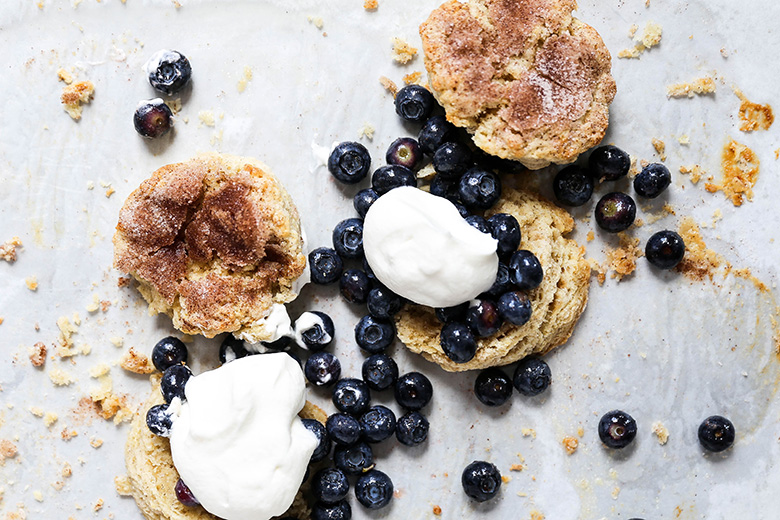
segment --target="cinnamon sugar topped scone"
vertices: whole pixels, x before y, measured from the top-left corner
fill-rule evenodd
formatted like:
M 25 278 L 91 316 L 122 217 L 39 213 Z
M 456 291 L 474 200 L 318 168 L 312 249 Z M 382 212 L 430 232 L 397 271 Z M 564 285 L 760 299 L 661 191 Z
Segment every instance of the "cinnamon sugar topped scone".
M 615 83 L 610 73 L 611 57 L 599 34 L 592 28 L 572 16 L 577 3 L 573 0 L 450 0 L 436 9 L 420 27 L 426 66 L 432 91 L 444 108 L 449 121 L 468 130 L 477 146 L 490 154 L 517 161 L 532 169 L 573 162 L 579 154 L 600 142 L 608 125 L 608 108 L 616 93 Z
M 212 337 L 225 331 L 255 341 L 275 340 L 273 323 L 268 320 L 278 305 L 291 301 L 296 295 L 294 283 L 305 271 L 306 262 L 298 213 L 289 194 L 266 166 L 253 159 L 216 154 L 205 154 L 186 162 L 163 166 L 130 195 L 121 210 L 114 240 L 116 268 L 133 275 L 140 282 L 139 289 L 149 304 L 151 314 L 162 312 L 171 316 L 175 327 L 184 332 Z

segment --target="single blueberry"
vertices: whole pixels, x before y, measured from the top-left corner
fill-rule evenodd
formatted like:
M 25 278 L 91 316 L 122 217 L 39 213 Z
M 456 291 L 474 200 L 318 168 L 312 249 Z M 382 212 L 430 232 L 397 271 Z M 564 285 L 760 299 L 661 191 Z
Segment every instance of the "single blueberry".
M 448 199 L 455 204 L 459 197 L 458 185 L 458 181 L 445 178 L 437 174 L 433 178 L 429 187 L 429 192 L 433 195 Z
M 146 423 L 149 430 L 155 435 L 163 437 L 169 437 L 172 424 L 172 416 L 168 409 L 167 404 L 159 404 L 154 406 L 153 406 L 147 411 L 146 418 Z
M 317 503 L 312 507 L 311 520 L 350 520 L 352 517 L 351 505 L 345 500 L 333 504 Z
M 168 133 L 173 128 L 173 112 L 161 99 L 157 98 L 140 102 L 134 113 L 134 126 L 136 131 L 143 137 L 151 139 L 158 138 Z
M 585 170 L 579 166 L 575 165 L 571 165 L 559 171 L 556 175 L 553 181 L 553 191 L 557 200 L 564 205 L 576 207 L 581 206 L 590 200 L 594 189 L 594 181 L 592 176 Z
M 637 425 L 633 418 L 628 414 L 619 410 L 614 410 L 607 413 L 600 419 L 598 427 L 598 433 L 601 440 L 607 447 L 621 449 L 629 445 L 635 438 L 637 431 Z
M 393 496 L 393 484 L 390 478 L 384 473 L 375 469 L 369 471 L 358 478 L 355 487 L 355 494 L 358 501 L 367 508 L 372 509 L 379 509 L 385 507 L 389 503 Z
M 364 257 L 361 262 L 363 271 L 366 275 L 372 284 L 379 283 L 376 278 L 366 258 Z
M 163 397 L 166 403 L 170 403 L 174 397 L 179 397 L 182 401 L 186 400 L 185 393 L 185 386 L 192 374 L 189 368 L 185 365 L 174 365 L 165 370 L 160 381 L 160 389 Z
M 345 258 L 361 258 L 363 255 L 363 219 L 353 217 L 343 220 L 336 225 L 332 234 L 333 247 L 340 257 Z
M 476 378 L 474 386 L 474 393 L 478 400 L 484 404 L 490 406 L 499 406 L 505 403 L 511 397 L 513 390 L 512 380 L 499 368 L 493 367 L 482 371 Z
M 370 392 L 369 388 L 364 381 L 352 378 L 346 378 L 338 381 L 335 385 L 332 394 L 332 401 L 337 409 L 342 412 L 357 415 L 364 413 L 369 408 L 370 398 Z
M 451 200 L 455 206 L 462 218 L 464 218 L 464 219 L 470 214 L 468 209 L 462 204 L 458 202 Z
M 348 302 L 353 303 L 362 304 L 366 303 L 371 287 L 371 281 L 364 271 L 356 269 L 347 269 L 341 276 L 339 285 L 341 294 Z
M 477 300 L 476 304 L 469 307 L 466 313 L 466 322 L 475 337 L 485 337 L 495 334 L 500 328 L 503 323 L 503 319 L 499 314 L 496 302 L 486 299 Z
M 525 250 L 518 250 L 513 253 L 508 264 L 511 281 L 515 284 L 516 288 L 522 291 L 528 291 L 534 289 L 540 285 L 543 279 L 543 269 L 539 260 L 531 251 Z
M 387 165 L 379 168 L 374 172 L 371 179 L 372 187 L 379 196 L 383 195 L 393 189 L 398 187 L 405 186 L 417 187 L 416 177 L 413 171 L 403 166 L 397 165 Z
M 531 396 L 537 395 L 545 391 L 549 386 L 551 382 L 551 371 L 548 364 L 544 361 L 540 359 L 532 357 L 527 357 L 518 364 L 513 375 L 513 383 L 515 387 L 522 395 Z
M 271 342 L 261 341 L 261 345 L 267 349 L 274 351 L 287 351 L 293 339 L 288 336 L 283 336 Z
M 422 152 L 418 143 L 415 139 L 407 137 L 401 137 L 392 142 L 386 153 L 386 160 L 387 164 L 393 164 L 403 166 L 411 170 L 417 169 L 423 157 Z
M 645 249 L 645 256 L 650 263 L 656 267 L 662 269 L 671 269 L 678 265 L 683 258 L 685 253 L 685 243 L 681 236 L 676 232 L 669 230 L 662 230 L 654 234 L 648 239 Z
M 474 461 L 465 468 L 462 474 L 461 482 L 465 493 L 472 499 L 478 502 L 484 502 L 494 497 L 499 492 L 502 481 L 501 475 L 497 467 L 491 463 L 483 461 Z
M 326 468 L 317 472 L 312 480 L 311 487 L 312 493 L 317 500 L 326 504 L 334 504 L 345 499 L 348 493 L 350 486 L 346 474 L 341 470 L 337 468 Z
M 499 198 L 501 194 L 501 179 L 493 172 L 476 167 L 468 170 L 459 180 L 459 191 L 460 199 L 467 208 L 484 209 L 492 207 Z
M 404 120 L 418 123 L 422 122 L 428 118 L 436 104 L 435 97 L 425 88 L 415 84 L 411 84 L 402 88 L 396 93 L 395 102 L 395 109 L 397 114 Z
M 313 419 L 301 419 L 304 427 L 314 434 L 318 440 L 318 444 L 311 457 L 310 462 L 316 462 L 322 460 L 329 454 L 331 447 L 331 441 L 324 425 L 318 421 Z
M 491 233 L 490 227 L 486 219 L 478 215 L 468 215 L 464 220 L 470 225 L 481 232 L 490 235 Z
M 364 473 L 374 467 L 374 463 L 373 452 L 370 446 L 364 442 L 359 442 L 350 446 L 337 446 L 334 450 L 333 460 L 336 467 L 340 469 L 349 475 L 356 475 Z
M 302 314 L 295 322 L 295 337 L 300 347 L 315 352 L 323 349 L 332 342 L 335 334 L 335 329 L 334 324 L 330 316 L 323 312 L 319 311 L 310 311 Z
M 466 312 L 469 307 L 469 302 L 464 302 L 455 306 L 435 309 L 435 314 L 438 320 L 443 323 L 447 323 L 455 321 L 465 322 L 466 316 Z
M 518 291 L 508 291 L 500 296 L 498 302 L 498 312 L 504 320 L 516 326 L 521 326 L 528 322 L 532 313 L 532 307 L 531 302 L 525 293 Z
M 311 281 L 316 284 L 330 284 L 336 282 L 341 276 L 343 269 L 343 261 L 334 248 L 321 247 L 313 250 L 308 255 L 311 277 Z
M 375 443 L 383 441 L 393 435 L 396 425 L 396 418 L 394 413 L 387 407 L 380 405 L 376 405 L 360 416 L 359 421 L 362 428 L 363 437 L 366 442 Z
M 702 447 L 711 452 L 720 452 L 729 448 L 733 443 L 735 439 L 735 429 L 733 423 L 728 419 L 722 416 L 714 415 L 705 419 L 698 428 L 698 438 Z
M 358 214 L 361 218 L 365 218 L 369 208 L 379 197 L 379 196 L 375 190 L 371 188 L 366 188 L 357 192 L 353 199 L 353 205 Z
M 171 366 L 181 364 L 186 364 L 188 359 L 188 351 L 186 345 L 179 339 L 172 336 L 168 336 L 157 342 L 153 348 L 152 353 L 152 360 L 153 364 L 159 371 L 163 372 Z
M 446 356 L 456 363 L 465 363 L 473 359 L 477 349 L 477 344 L 473 334 L 469 326 L 464 323 L 457 321 L 451 321 L 444 324 L 440 334 L 440 344 Z
M 369 292 L 367 300 L 367 307 L 370 315 L 376 318 L 383 319 L 390 319 L 400 310 L 403 304 L 401 297 L 383 286 L 376 286 Z
M 470 168 L 473 163 L 473 157 L 468 147 L 458 142 L 445 142 L 435 150 L 432 160 L 433 167 L 438 174 L 445 178 L 456 180 L 461 176 Z
M 507 292 L 513 290 L 514 286 L 513 282 L 511 280 L 509 268 L 505 263 L 499 261 L 497 272 L 496 279 L 492 285 L 485 294 L 488 298 L 495 300 L 499 300 L 502 295 Z
M 521 240 L 521 232 L 519 223 L 515 217 L 506 213 L 497 213 L 489 217 L 488 221 L 491 235 L 498 241 L 497 250 L 499 258 L 504 259 L 508 259 L 519 247 Z
M 451 142 L 457 140 L 457 132 L 456 128 L 452 123 L 448 122 L 444 116 L 437 115 L 429 118 L 422 127 L 418 135 L 418 142 L 423 153 L 429 155 L 433 155 L 438 148 L 446 142 Z
M 355 339 L 358 346 L 367 352 L 373 354 L 384 352 L 393 342 L 395 335 L 395 326 L 393 321 L 384 319 L 375 318 L 370 315 L 365 315 L 358 323 L 355 328 Z
M 157 52 L 147 65 L 148 77 L 150 83 L 153 88 L 168 95 L 172 95 L 182 90 L 191 79 L 191 65 L 188 59 L 178 51 L 170 50 Z
M 634 178 L 633 183 L 635 192 L 642 197 L 649 198 L 657 198 L 671 183 L 671 174 L 667 167 L 659 163 L 651 163 L 644 167 L 638 175 Z
M 624 151 L 612 145 L 606 145 L 595 149 L 588 158 L 588 166 L 589 170 L 595 179 L 603 179 L 609 181 L 613 181 L 625 176 L 629 172 L 631 161 L 629 155 Z
M 622 192 L 613 192 L 605 195 L 599 200 L 595 208 L 595 218 L 598 225 L 601 229 L 611 233 L 615 233 L 626 230 L 633 224 L 636 214 L 636 204 L 632 197 Z
M 237 359 L 245 357 L 249 354 L 244 345 L 244 341 L 234 337 L 229 333 L 222 342 L 219 349 L 218 355 L 220 363 L 224 364 Z
M 398 419 L 396 425 L 396 437 L 401 444 L 408 446 L 415 446 L 424 442 L 427 438 L 429 427 L 429 422 L 422 414 L 416 411 L 410 411 Z
M 369 356 L 363 363 L 362 368 L 362 377 L 371 390 L 384 390 L 389 388 L 394 385 L 398 377 L 399 373 L 398 367 L 394 360 L 385 354 L 380 353 Z
M 394 396 L 397 403 L 401 406 L 408 410 L 418 411 L 428 404 L 432 397 L 433 393 L 433 388 L 429 379 L 424 375 L 418 372 L 409 372 L 399 377 L 394 386 Z
M 190 489 L 183 481 L 180 477 L 176 483 L 174 487 L 175 494 L 179 502 L 188 507 L 194 507 L 200 505 L 200 503 L 194 495 Z
M 338 180 L 347 184 L 354 184 L 359 182 L 366 177 L 370 169 L 371 159 L 369 152 L 361 143 L 347 141 L 338 144 L 333 150 L 329 156 L 328 163 L 328 169 L 333 176 Z
M 341 374 L 341 364 L 337 357 L 330 353 L 322 352 L 316 352 L 309 356 L 304 365 L 304 375 L 309 382 L 316 386 L 329 386 L 335 383 L 339 378 Z
M 362 428 L 357 418 L 345 413 L 336 413 L 329 416 L 326 422 L 326 430 L 333 441 L 338 445 L 348 446 L 356 443 L 360 438 L 362 434 Z

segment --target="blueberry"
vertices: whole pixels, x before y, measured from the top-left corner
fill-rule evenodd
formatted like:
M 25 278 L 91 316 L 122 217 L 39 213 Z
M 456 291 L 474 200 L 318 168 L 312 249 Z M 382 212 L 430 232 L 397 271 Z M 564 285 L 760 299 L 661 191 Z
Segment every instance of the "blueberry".
M 503 323 L 503 319 L 500 315 L 496 303 L 487 299 L 482 299 L 475 305 L 469 307 L 466 313 L 466 322 L 475 337 L 485 337 L 495 334 L 500 328 Z
M 491 234 L 490 227 L 486 219 L 478 215 L 468 215 L 464 220 L 470 225 L 481 232 L 489 235 Z
M 371 390 L 384 390 L 389 388 L 395 384 L 399 373 L 397 365 L 394 360 L 385 354 L 374 354 L 366 359 L 363 363 L 362 368 L 362 377 Z
M 501 317 L 506 321 L 516 326 L 521 326 L 528 322 L 531 316 L 532 310 L 531 302 L 525 293 L 518 291 L 508 291 L 501 295 L 498 301 L 498 311 Z
M 413 171 L 403 166 L 397 165 L 387 165 L 379 168 L 373 173 L 371 181 L 372 187 L 379 196 L 384 194 L 397 187 L 406 186 L 416 187 L 416 177 Z
M 179 339 L 172 336 L 168 336 L 157 342 L 153 348 L 151 357 L 154 365 L 159 371 L 163 372 L 171 366 L 181 364 L 186 364 L 188 359 L 188 351 L 186 345 Z
M 332 234 L 332 239 L 334 248 L 341 258 L 361 258 L 363 255 L 363 220 L 359 218 L 348 218 L 338 223 L 335 227 Z
M 366 303 L 371 287 L 371 281 L 364 271 L 356 269 L 350 269 L 343 272 L 340 279 L 340 291 L 342 295 L 348 302 L 360 304 Z
M 379 509 L 385 507 L 389 503 L 393 496 L 393 484 L 390 478 L 384 473 L 375 469 L 369 471 L 358 478 L 355 487 L 355 494 L 358 501 L 367 508 L 372 509 Z
M 301 347 L 315 352 L 323 349 L 332 342 L 335 334 L 334 324 L 329 315 L 319 311 L 309 311 L 301 315 L 295 322 L 295 336 L 298 343 Z
M 351 507 L 347 501 L 343 501 L 333 504 L 316 503 L 312 508 L 311 520 L 350 520 L 352 517 Z
M 429 187 L 429 192 L 433 195 L 448 199 L 453 202 L 457 201 L 459 197 L 458 184 L 457 180 L 448 179 L 438 174 L 433 177 L 433 178 Z
M 594 189 L 594 181 L 592 176 L 584 169 L 576 165 L 571 165 L 559 171 L 556 175 L 553 181 L 553 188 L 554 194 L 557 200 L 564 205 L 576 207 L 581 206 L 590 200 Z
M 491 287 L 486 291 L 485 296 L 497 301 L 503 294 L 514 289 L 514 285 L 511 280 L 508 266 L 501 262 L 499 262 L 497 272 L 496 279 Z
M 369 314 L 361 318 L 355 328 L 355 339 L 358 346 L 362 349 L 371 354 L 377 354 L 385 351 L 393 342 L 395 335 L 395 324 L 390 320 L 375 318 Z
M 168 95 L 172 95 L 182 90 L 191 79 L 191 65 L 187 58 L 177 51 L 171 50 L 164 50 L 157 53 L 153 56 L 147 64 L 148 79 L 153 88 Z
M 595 218 L 598 225 L 601 229 L 611 233 L 616 233 L 624 230 L 630 227 L 635 220 L 636 212 L 636 204 L 632 197 L 622 192 L 613 192 L 605 195 L 598 201 L 595 210 Z
M 466 316 L 466 312 L 469 307 L 469 302 L 464 302 L 455 306 L 435 309 L 435 314 L 438 320 L 443 323 L 447 323 L 455 321 L 465 322 Z
M 460 199 L 467 208 L 474 209 L 487 209 L 493 206 L 499 198 L 501 194 L 501 181 L 497 174 L 490 171 L 479 168 L 471 168 L 459 179 L 459 191 Z
M 137 132 L 143 137 L 152 139 L 161 137 L 170 131 L 173 126 L 173 115 L 171 110 L 160 98 L 143 101 L 137 107 L 134 114 L 134 126 Z
M 531 251 L 525 250 L 518 250 L 512 254 L 508 264 L 511 282 L 515 284 L 516 288 L 522 291 L 528 291 L 534 289 L 540 285 L 543 279 L 543 269 L 539 260 Z
M 172 424 L 172 418 L 171 414 L 168 410 L 167 404 L 160 404 L 153 406 L 147 411 L 146 418 L 146 423 L 149 430 L 154 434 L 163 437 L 169 437 Z
M 522 360 L 516 368 L 513 377 L 513 383 L 516 389 L 522 394 L 528 396 L 534 396 L 543 392 L 549 387 L 551 380 L 551 371 L 548 364 L 544 361 L 537 358 L 529 357 Z
M 702 447 L 711 452 L 720 452 L 729 448 L 733 443 L 735 439 L 735 431 L 733 423 L 726 418 L 718 415 L 713 415 L 704 420 L 698 428 L 698 438 Z
M 484 404 L 490 406 L 499 406 L 505 403 L 511 397 L 513 389 L 511 380 L 503 371 L 494 367 L 482 371 L 476 378 L 474 386 L 474 392 L 478 400 Z
M 394 386 L 394 396 L 398 404 L 408 410 L 418 411 L 428 404 L 432 397 L 433 393 L 433 388 L 429 379 L 424 375 L 418 372 L 409 372 L 399 377 Z
M 310 462 L 316 462 L 322 460 L 329 454 L 331 446 L 331 441 L 324 425 L 318 421 L 313 419 L 301 419 L 304 426 L 318 438 L 318 444 L 313 453 Z
M 403 166 L 411 170 L 416 169 L 420 163 L 423 157 L 422 152 L 418 143 L 415 139 L 407 137 L 402 137 L 396 139 L 389 147 L 386 153 L 386 160 L 387 164 L 393 164 Z
M 396 294 L 383 286 L 376 286 L 369 292 L 367 300 L 367 307 L 370 315 L 376 318 L 383 319 L 390 319 L 400 310 L 403 304 L 401 298 Z
M 283 336 L 271 342 L 262 341 L 261 345 L 270 350 L 275 351 L 287 351 L 293 339 L 288 336 Z
M 366 188 L 357 192 L 353 199 L 353 205 L 358 214 L 361 218 L 365 218 L 369 208 L 379 197 L 376 191 L 371 188 Z
M 367 443 L 363 442 L 359 442 L 350 446 L 337 446 L 334 451 L 333 460 L 335 465 L 340 469 L 349 475 L 357 475 L 369 470 L 374 467 L 373 451 Z
M 520 226 L 516 218 L 510 214 L 502 213 L 497 213 L 488 218 L 488 223 L 490 227 L 490 232 L 494 239 L 498 240 L 497 251 L 499 258 L 506 259 L 519 248 L 521 240 L 521 233 Z
M 633 184 L 635 192 L 642 197 L 649 198 L 657 198 L 671 183 L 671 174 L 667 167 L 659 163 L 651 163 L 644 167 L 640 173 L 634 179 Z
M 249 353 L 246 349 L 243 341 L 229 334 L 222 342 L 219 349 L 218 356 L 220 363 L 224 364 L 240 358 L 246 357 Z
M 451 200 L 461 216 L 464 219 L 470 214 L 468 209 L 462 204 L 460 202 L 454 201 L 450 199 Z
M 338 180 L 347 184 L 354 184 L 359 182 L 366 177 L 370 169 L 371 159 L 369 152 L 361 143 L 347 141 L 338 144 L 331 153 L 328 159 L 328 169 L 333 176 Z
M 174 365 L 165 370 L 160 381 L 160 389 L 166 403 L 170 403 L 174 397 L 178 397 L 182 400 L 186 400 L 184 388 L 187 382 L 192 375 L 190 369 L 184 365 Z
M 430 115 L 436 104 L 434 96 L 426 89 L 420 85 L 411 84 L 402 88 L 396 93 L 395 100 L 395 108 L 396 112 L 402 119 L 412 122 L 420 123 L 426 120 Z
M 176 483 L 174 487 L 175 495 L 179 502 L 188 507 L 194 507 L 200 505 L 200 503 L 194 495 L 188 486 L 179 478 Z
M 345 473 L 337 468 L 326 468 L 317 472 L 312 480 L 311 489 L 315 499 L 326 504 L 333 504 L 345 499 L 349 490 L 349 482 Z
M 394 413 L 387 407 L 381 405 L 377 405 L 372 407 L 359 418 L 363 433 L 363 438 L 368 442 L 374 443 L 383 441 L 393 435 L 396 425 L 396 418 Z
M 311 282 L 322 285 L 334 283 L 340 278 L 343 270 L 343 262 L 341 258 L 335 250 L 327 247 L 320 247 L 310 252 L 308 256 L 311 276 Z
M 304 375 L 309 382 L 316 386 L 329 386 L 335 383 L 339 378 L 341 374 L 341 365 L 339 360 L 332 354 L 328 352 L 316 352 L 309 356 L 304 365 Z
M 370 391 L 368 386 L 362 380 L 351 378 L 338 380 L 332 392 L 332 400 L 337 409 L 342 412 L 357 415 L 361 414 L 368 410 L 370 399 Z
M 618 449 L 624 448 L 630 444 L 635 438 L 637 431 L 637 425 L 633 418 L 628 414 L 619 410 L 614 410 L 605 414 L 600 420 L 598 426 L 598 433 L 601 440 L 607 447 Z
M 467 466 L 463 471 L 461 480 L 462 486 L 466 494 L 472 499 L 479 502 L 483 502 L 492 498 L 499 492 L 502 482 L 501 475 L 497 467 L 491 463 L 483 461 L 474 461 Z
M 678 265 L 684 256 L 685 252 L 685 244 L 681 236 L 676 232 L 669 230 L 664 230 L 655 233 L 648 239 L 645 249 L 645 256 L 650 263 L 656 267 L 662 269 L 671 269 Z
M 424 154 L 433 155 L 436 149 L 446 142 L 451 142 L 456 140 L 457 136 L 457 132 L 456 128 L 452 123 L 448 122 L 444 116 L 436 116 L 429 118 L 423 125 L 418 135 L 418 142 Z
M 609 181 L 613 181 L 625 176 L 629 171 L 631 162 L 628 154 L 622 150 L 612 145 L 606 145 L 595 149 L 588 158 L 588 166 L 591 173 L 595 179 L 603 179 Z
M 396 436 L 399 442 L 407 446 L 415 446 L 424 442 L 427 438 L 429 427 L 429 422 L 423 415 L 416 411 L 410 411 L 398 419 L 396 425 Z
M 435 171 L 444 178 L 453 179 L 457 179 L 465 173 L 470 168 L 473 163 L 473 157 L 468 147 L 458 142 L 445 142 L 435 150 L 432 161 Z
M 326 430 L 333 441 L 338 445 L 344 445 L 348 446 L 356 443 L 360 438 L 362 434 L 362 428 L 358 419 L 348 414 L 342 413 L 336 413 L 329 416 L 326 422 Z
M 440 344 L 446 356 L 456 363 L 465 363 L 473 359 L 477 349 L 477 344 L 473 334 L 469 326 L 464 323 L 456 321 L 449 321 L 443 326 L 440 335 Z
M 371 283 L 371 284 L 378 283 L 378 282 L 366 258 L 364 257 L 361 262 L 364 273 L 366 274 Z

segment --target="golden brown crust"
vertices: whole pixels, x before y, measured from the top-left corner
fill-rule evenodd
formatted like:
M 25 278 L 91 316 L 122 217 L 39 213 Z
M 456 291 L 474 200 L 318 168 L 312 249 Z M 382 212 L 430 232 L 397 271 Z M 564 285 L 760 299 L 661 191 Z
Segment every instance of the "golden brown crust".
M 577 3 L 573 0 L 471 0 L 465 3 L 451 0 L 437 8 L 420 27 L 430 85 L 439 102 L 445 107 L 448 120 L 472 133 L 475 144 L 490 154 L 517 161 L 534 170 L 555 163 L 571 163 L 579 154 L 600 142 L 608 124 L 608 106 L 617 91 L 611 73 L 611 56 L 595 29 L 570 16 Z
M 304 272 L 305 258 L 298 214 L 288 193 L 265 166 L 251 159 L 213 154 L 197 157 L 187 162 L 163 166 L 130 195 L 121 210 L 114 240 L 116 268 L 134 275 L 141 283 L 139 289 L 150 304 L 150 312 L 164 312 L 172 316 L 175 327 L 189 334 L 198 333 L 210 337 L 223 332 L 239 332 L 256 327 L 257 321 L 267 316 L 273 303 L 284 303 L 294 298 L 292 283 Z
M 543 285 L 528 294 L 532 304 L 532 317 L 526 324 L 519 327 L 505 323 L 495 335 L 477 340 L 479 350 L 470 362 L 460 364 L 452 362 L 441 349 L 439 339 L 442 325 L 436 318 L 432 308 L 408 304 L 396 316 L 398 338 L 411 350 L 438 364 L 448 371 L 462 371 L 509 364 L 531 354 L 543 354 L 567 340 L 586 305 L 591 271 L 583 256 L 585 252 L 577 243 L 563 236 L 573 229 L 574 221 L 567 212 L 534 193 L 505 187 L 501 199 L 488 213 L 509 213 L 516 217 L 522 230 L 522 242 L 519 248 L 531 250 L 539 259 L 544 269 Z

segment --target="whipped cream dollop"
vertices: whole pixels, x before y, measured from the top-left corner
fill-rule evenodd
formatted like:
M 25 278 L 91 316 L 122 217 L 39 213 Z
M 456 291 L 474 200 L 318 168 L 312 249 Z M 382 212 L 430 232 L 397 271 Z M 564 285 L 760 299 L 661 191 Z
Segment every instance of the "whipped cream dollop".
M 285 352 L 246 357 L 227 363 L 216 369 L 190 378 L 185 387 L 186 400 L 180 405 L 171 430 L 170 443 L 174 464 L 182 479 L 207 511 L 225 520 L 266 520 L 284 513 L 292 503 L 302 482 L 311 456 L 318 443 L 316 436 L 304 427 L 298 415 L 305 402 L 305 383 L 301 368 Z
M 414 302 L 433 307 L 448 307 L 470 300 L 490 288 L 495 281 L 498 268 L 497 241 L 489 235 L 481 232 L 466 222 L 452 202 L 413 187 L 398 187 L 383 195 L 371 205 L 364 219 L 363 240 L 365 256 L 375 276 L 392 291 Z

